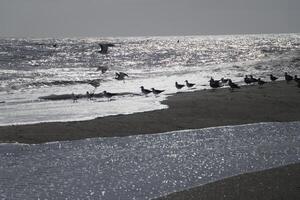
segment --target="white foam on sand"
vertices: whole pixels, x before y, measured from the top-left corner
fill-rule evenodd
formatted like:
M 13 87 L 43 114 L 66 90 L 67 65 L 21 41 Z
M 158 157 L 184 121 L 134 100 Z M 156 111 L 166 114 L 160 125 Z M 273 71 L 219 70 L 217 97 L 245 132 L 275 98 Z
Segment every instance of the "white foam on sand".
M 192 130 L 178 131 L 159 134 L 128 136 L 130 137 L 99 138 L 32 145 L 6 144 L 0 144 L 0 198 L 5 199 L 127 199 L 149 199 L 192 187 L 201 185 L 228 177 L 249 172 L 267 169 L 300 162 L 300 122 L 290 122 L 286 123 L 259 123 L 246 125 L 221 127 Z

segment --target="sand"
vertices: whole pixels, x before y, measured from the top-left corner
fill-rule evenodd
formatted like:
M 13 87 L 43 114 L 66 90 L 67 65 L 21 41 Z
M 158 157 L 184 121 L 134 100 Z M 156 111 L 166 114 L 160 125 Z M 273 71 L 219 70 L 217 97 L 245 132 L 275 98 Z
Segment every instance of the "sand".
M 137 134 L 147 134 L 186 129 L 193 129 L 229 125 L 234 125 L 261 122 L 273 122 L 300 121 L 300 89 L 293 83 L 277 82 L 268 84 L 260 88 L 257 86 L 246 86 L 232 92 L 228 88 L 213 90 L 207 90 L 175 94 L 162 103 L 169 105 L 169 109 L 126 115 L 110 116 L 87 121 L 73 122 L 65 122 L 43 123 L 30 125 L 8 126 L 0 127 L 0 142 L 41 143 L 62 140 L 72 140 L 95 137 L 106 137 L 125 136 Z M 160 199 L 186 199 L 190 200 L 197 199 L 245 199 L 243 200 L 278 199 L 300 199 L 300 164 L 296 164 L 289 166 L 258 172 L 240 175 L 198 187 L 172 194 Z
M 300 164 L 294 164 L 286 166 L 257 172 L 244 174 L 228 178 L 201 186 L 178 192 L 170 194 L 156 200 L 218 200 L 222 199 L 235 200 L 300 200 Z
M 296 87 L 295 83 L 276 82 L 267 84 L 261 88 L 256 85 L 243 87 L 232 92 L 227 88 L 212 90 L 206 90 L 184 93 L 178 93 L 172 96 L 162 103 L 169 105 L 168 109 L 125 115 L 109 116 L 87 121 L 69 122 L 59 122 L 43 123 L 30 125 L 4 126 L 0 127 L 0 142 L 40 143 L 65 140 L 74 140 L 95 137 L 106 137 L 125 136 L 137 134 L 143 134 L 158 133 L 177 130 L 188 129 L 193 129 L 219 126 L 245 124 L 259 122 L 269 122 L 300 121 L 300 88 Z

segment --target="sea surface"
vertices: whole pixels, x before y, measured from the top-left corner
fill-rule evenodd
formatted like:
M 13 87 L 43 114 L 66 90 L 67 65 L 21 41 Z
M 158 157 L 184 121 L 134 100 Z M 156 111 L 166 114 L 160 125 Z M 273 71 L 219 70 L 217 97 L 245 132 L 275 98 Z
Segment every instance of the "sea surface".
M 150 199 L 222 179 L 228 177 L 255 171 L 278 167 L 295 163 L 300 163 L 300 122 L 285 122 L 281 123 L 262 123 L 234 126 L 230 126 L 192 130 L 186 130 L 148 135 L 139 135 L 117 138 L 99 138 L 71 141 L 66 141 L 32 145 L 18 144 L 0 144 L 0 199 L 28 200 L 33 199 L 95 199 L 110 200 L 115 199 L 130 200 L 134 199 L 143 200 Z
M 141 112 L 158 109 L 167 109 L 160 102 L 176 92 L 175 81 L 182 83 L 186 80 L 197 84 L 194 89 L 183 88 L 182 92 L 209 88 L 208 81 L 211 77 L 218 79 L 223 77 L 230 78 L 235 82 L 242 83 L 244 74 L 249 74 L 269 80 L 267 76 L 271 73 L 282 78 L 284 72 L 300 75 L 300 34 L 270 34 L 266 35 L 242 35 L 208 36 L 156 37 L 106 38 L 25 39 L 13 38 L 0 38 L 0 125 L 36 123 L 40 122 L 85 120 L 103 116 Z M 60 97 L 70 97 L 72 93 L 79 96 L 90 92 L 101 93 L 105 90 L 114 93 L 123 93 L 109 100 L 105 98 L 97 98 L 89 100 L 83 96 L 75 104 L 71 98 L 63 98 L 55 101 L 39 98 L 50 95 L 60 95 Z M 146 97 L 140 94 L 140 86 L 166 90 L 159 96 L 150 95 Z M 99 54 L 99 43 L 114 43 L 114 47 L 109 48 L 108 54 Z M 114 80 L 115 72 L 125 72 L 130 76 L 124 81 Z M 100 86 L 96 89 L 88 83 L 94 80 L 100 81 Z M 98 67 L 108 67 L 107 72 L 103 74 L 97 71 Z

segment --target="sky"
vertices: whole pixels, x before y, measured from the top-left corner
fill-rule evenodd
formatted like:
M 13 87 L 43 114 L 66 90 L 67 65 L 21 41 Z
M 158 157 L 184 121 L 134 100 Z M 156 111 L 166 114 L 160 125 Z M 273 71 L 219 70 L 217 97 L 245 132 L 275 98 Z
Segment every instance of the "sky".
M 209 35 L 267 33 L 300 33 L 300 0 L 0 0 L 0 37 L 98 37 L 121 36 L 144 36 L 187 35 Z

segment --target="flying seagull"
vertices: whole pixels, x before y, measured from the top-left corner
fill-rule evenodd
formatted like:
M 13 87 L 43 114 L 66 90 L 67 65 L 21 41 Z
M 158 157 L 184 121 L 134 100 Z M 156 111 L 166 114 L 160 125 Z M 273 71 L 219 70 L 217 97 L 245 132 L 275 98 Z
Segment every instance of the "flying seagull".
M 129 77 L 128 74 L 127 74 L 123 72 L 116 72 L 115 75 L 116 75 L 115 78 L 117 80 L 123 80 L 126 78 L 124 77 Z
M 96 88 L 100 86 L 100 81 L 98 80 L 92 80 L 87 83 L 94 87 L 94 89 L 93 93 L 95 93 L 96 89 Z
M 108 52 L 108 47 L 112 47 L 116 45 L 109 43 L 99 43 L 100 48 L 101 48 L 99 52 L 98 50 L 98 53 L 105 54 L 109 53 Z

